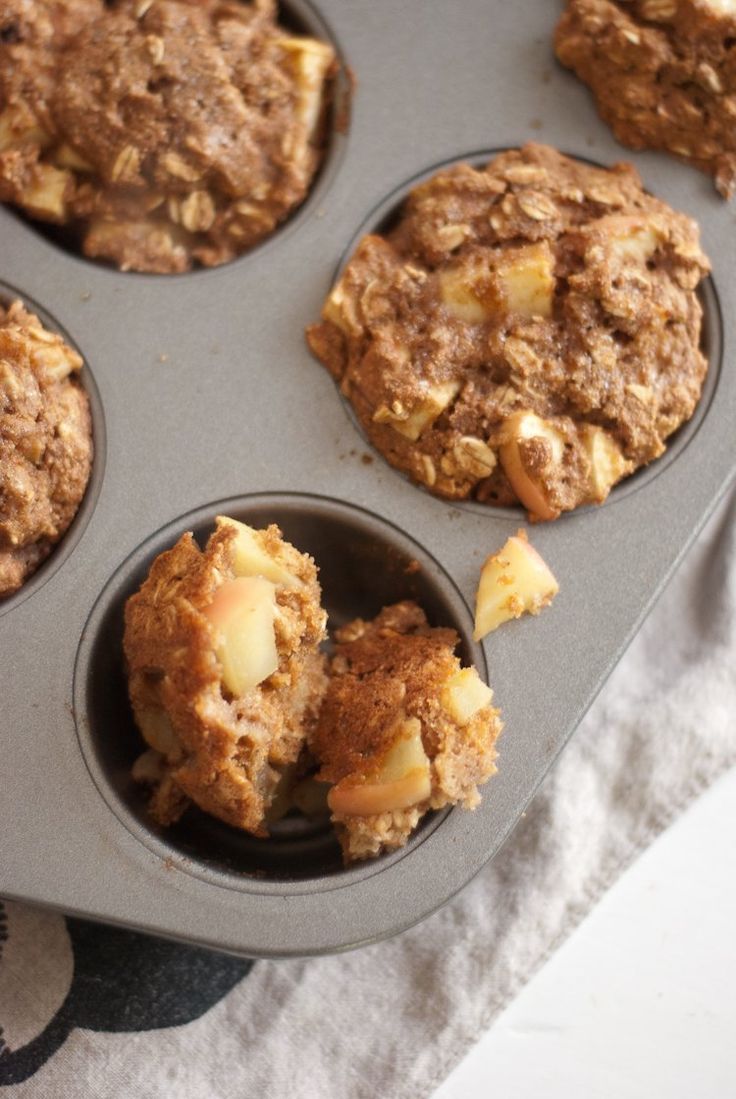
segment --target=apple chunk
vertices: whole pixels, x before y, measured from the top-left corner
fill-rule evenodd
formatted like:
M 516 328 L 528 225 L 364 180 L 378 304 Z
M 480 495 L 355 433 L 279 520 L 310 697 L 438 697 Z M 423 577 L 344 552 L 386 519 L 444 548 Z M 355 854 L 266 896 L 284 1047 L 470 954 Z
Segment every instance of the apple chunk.
M 169 759 L 173 760 L 181 756 L 181 747 L 168 716 L 163 710 L 155 709 L 137 711 L 136 721 L 146 742 L 154 749 Z
M 442 303 L 453 316 L 468 324 L 480 324 L 490 319 L 494 313 L 492 306 L 485 300 L 487 293 L 486 285 L 489 280 L 488 270 L 479 264 L 472 265 L 464 264 L 448 268 L 439 274 L 439 287 Z
M 555 288 L 554 259 L 547 241 L 490 255 L 485 259 L 466 260 L 441 272 L 439 276 L 440 296 L 444 305 L 456 318 L 469 324 L 479 324 L 509 313 L 528 319 L 535 317 L 548 318 L 552 312 Z
M 638 223 L 632 219 L 624 218 L 610 218 L 609 222 L 621 222 L 621 228 L 611 236 L 609 248 L 611 255 L 625 263 L 645 264 L 655 253 L 665 237 L 661 230 L 655 225 L 643 223 Z
M 369 816 L 411 807 L 427 799 L 431 791 L 430 764 L 422 744 L 421 723 L 417 718 L 408 718 L 399 722 L 396 727 L 398 735 L 376 769 L 365 782 L 349 775 L 330 789 L 327 800 L 333 812 L 346 816 Z
M 633 464 L 625 458 L 619 446 L 610 434 L 601 427 L 594 425 L 586 425 L 582 434 L 584 448 L 590 463 L 590 499 L 599 503 L 606 499 L 612 486 L 633 469 Z
M 334 60 L 334 53 L 331 47 L 321 41 L 305 38 L 292 37 L 278 39 L 278 45 L 291 56 L 292 66 L 297 78 L 296 118 L 304 125 L 309 141 L 315 136 L 321 116 L 321 109 L 324 101 L 323 86 Z
M 239 577 L 223 584 L 218 590 L 212 603 L 204 612 L 214 628 L 216 656 L 222 666 L 222 682 L 234 696 L 241 696 L 265 680 L 277 670 L 279 662 L 274 629 L 275 601 L 275 586 L 263 577 Z
M 240 522 L 224 516 L 218 516 L 215 521 L 218 530 L 224 527 L 231 528 L 236 531 L 234 570 L 237 577 L 262 577 L 274 584 L 290 588 L 299 587 L 299 580 L 273 558 L 262 545 L 259 536 L 260 532 Z
M 35 164 L 32 183 L 24 189 L 20 200 L 22 204 L 31 214 L 40 218 L 60 222 L 65 220 L 67 210 L 66 197 L 72 178 L 71 172 L 43 163 Z
M 461 390 L 461 381 L 452 380 L 428 387 L 422 399 L 414 407 L 409 414 L 398 414 L 384 405 L 378 408 L 373 416 L 374 422 L 389 424 L 395 431 L 412 441 L 417 441 L 425 430 L 434 423 Z
M 515 254 L 511 254 L 500 264 L 498 272 L 505 299 L 504 304 L 508 312 L 530 319 L 536 316 L 546 318 L 551 316 L 555 289 L 554 259 L 547 241 L 542 243 L 520 248 Z
M 516 413 L 509 418 L 504 428 L 504 441 L 498 450 L 502 467 L 516 495 L 534 518 L 545 520 L 556 518 L 559 512 L 548 497 L 544 484 L 544 476 L 561 462 L 564 454 L 565 438 L 552 424 L 528 410 Z
M 520 530 L 516 536 L 510 537 L 499 552 L 489 557 L 482 567 L 476 601 L 474 640 L 479 641 L 504 622 L 519 617 L 525 612 L 535 614 L 550 603 L 559 590 L 558 582 L 542 558 L 529 542 L 524 531 Z
M 442 704 L 451 717 L 461 725 L 465 725 L 483 708 L 491 703 L 494 694 L 490 687 L 483 683 L 474 667 L 460 669 L 445 685 L 442 695 Z

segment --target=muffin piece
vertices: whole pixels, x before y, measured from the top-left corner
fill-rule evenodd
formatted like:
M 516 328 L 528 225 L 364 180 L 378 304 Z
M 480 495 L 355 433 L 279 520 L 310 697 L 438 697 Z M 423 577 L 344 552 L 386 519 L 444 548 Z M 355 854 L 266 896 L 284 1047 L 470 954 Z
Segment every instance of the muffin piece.
M 365 236 L 325 303 L 321 322 L 307 330 L 309 345 L 339 382 L 371 441 L 391 463 L 439 496 L 498 504 L 523 503 L 532 520 L 549 519 L 582 504 L 603 501 L 617 480 L 663 453 L 665 438 L 693 414 L 708 364 L 700 352 L 701 308 L 694 290 L 708 269 L 695 223 L 644 192 L 635 170 L 626 164 L 604 171 L 565 157 L 549 147 L 530 145 L 501 155 L 481 170 L 462 163 L 440 173 L 413 189 L 388 236 Z
M 367 858 L 403 845 L 426 812 L 455 803 L 473 809 L 481 801 L 477 788 L 495 772 L 495 742 L 502 728 L 499 712 L 491 707 L 492 692 L 480 679 L 474 668 L 462 668 L 453 651 L 459 639 L 453 629 L 430 628 L 422 610 L 410 601 L 384 608 L 372 622 L 357 619 L 336 632 L 337 645 L 331 661 L 329 683 L 317 724 L 310 738 L 310 747 L 320 766 L 316 779 L 332 784 L 327 798 L 346 862 Z
M 185 271 L 195 264 L 223 264 L 262 240 L 303 200 L 321 159 L 326 89 L 335 64 L 334 51 L 327 44 L 295 35 L 276 24 L 275 0 L 256 0 L 249 4 L 222 0 L 120 0 L 114 3 L 11 0 L 4 5 L 0 33 L 0 200 L 16 204 L 32 217 L 72 228 L 85 255 L 110 261 L 122 269 L 165 273 Z
M 81 357 L 57 334 L 46 330 L 38 318 L 17 301 L 7 308 L 0 306 L 0 598 L 16 591 L 46 558 L 72 522 L 83 497 L 90 476 L 93 453 L 91 418 L 88 398 L 77 376 L 83 365 Z
M 197 546 L 191 533 L 184 534 L 172 549 L 157 556 L 140 591 L 128 600 L 125 611 L 124 651 L 129 673 L 129 693 L 136 721 L 150 748 L 135 764 L 134 777 L 153 786 L 150 813 L 162 826 L 175 822 L 190 801 L 221 820 L 259 836 L 267 835 L 265 818 L 287 768 L 298 759 L 325 688 L 324 659 L 318 648 L 325 635 L 326 616 L 320 605 L 320 588 L 314 561 L 284 541 L 277 526 L 258 531 L 221 516 L 203 551 Z
M 601 117 L 611 126 L 617 139 L 631 148 L 664 149 L 713 176 L 718 191 L 729 199 L 736 185 L 736 4 L 728 0 L 571 0 L 556 30 L 555 45 L 558 58 L 592 89 Z

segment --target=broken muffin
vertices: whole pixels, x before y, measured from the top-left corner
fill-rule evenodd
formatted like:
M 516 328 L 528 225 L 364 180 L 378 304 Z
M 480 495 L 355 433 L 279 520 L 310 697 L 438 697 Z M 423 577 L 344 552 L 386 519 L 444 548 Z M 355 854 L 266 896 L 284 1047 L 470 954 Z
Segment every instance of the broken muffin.
M 601 117 L 611 126 L 617 139 L 633 149 L 663 149 L 713 176 L 718 192 L 729 199 L 736 186 L 736 74 L 732 53 L 736 39 L 736 3 L 729 0 L 570 0 L 555 33 L 557 58 L 591 88 Z
M 7 0 L 0 16 L 0 200 L 14 204 L 34 218 L 70 228 L 84 255 L 109 261 L 123 270 L 169 273 L 225 263 L 265 238 L 304 198 L 322 158 L 327 88 L 335 63 L 334 50 L 325 43 L 295 34 L 277 24 L 275 0 L 242 3 L 231 0 L 83 0 L 75 5 L 65 0 Z
M 482 169 L 458 163 L 415 187 L 386 235 L 369 235 L 361 241 L 325 303 L 321 321 L 307 330 L 309 346 L 339 383 L 370 440 L 388 461 L 440 497 L 499 505 L 522 503 L 532 520 L 554 519 L 563 511 L 604 500 L 615 482 L 662 454 L 667 437 L 694 413 L 708 365 L 700 349 L 701 309 L 695 289 L 710 267 L 700 248 L 697 224 L 646 193 L 634 168 L 622 164 L 605 171 L 566 157 L 546 146 L 530 145 L 501 154 Z
M 90 476 L 93 453 L 91 416 L 88 397 L 78 378 L 84 361 L 59 335 L 44 328 L 39 318 L 17 301 L 6 307 L 0 306 L 0 599 L 19 589 L 45 559 L 70 526 L 82 500 Z
M 308 744 L 319 765 L 316 779 L 331 784 L 327 799 L 346 862 L 368 858 L 403 845 L 427 811 L 456 803 L 472 810 L 481 799 L 477 788 L 495 772 L 495 742 L 502 728 L 499 712 L 491 707 L 492 693 L 472 667 L 463 668 L 453 653 L 459 638 L 453 629 L 429 627 L 423 611 L 413 602 L 403 602 L 385 608 L 370 623 L 358 618 L 335 632 L 336 644 L 329 668 L 329 682 L 318 721 L 312 728 Z
M 267 815 L 290 765 L 296 763 L 316 717 L 325 686 L 324 658 L 318 648 L 325 635 L 326 616 L 320 605 L 320 588 L 314 561 L 285 541 L 276 525 L 260 531 L 221 516 L 204 549 L 200 549 L 190 532 L 182 536 L 173 548 L 157 556 L 140 590 L 128 600 L 125 610 L 124 652 L 129 674 L 129 693 L 136 722 L 150 749 L 135 764 L 133 777 L 152 786 L 151 814 L 163 826 L 176 821 L 190 801 L 226 823 L 259 836 L 267 835 Z

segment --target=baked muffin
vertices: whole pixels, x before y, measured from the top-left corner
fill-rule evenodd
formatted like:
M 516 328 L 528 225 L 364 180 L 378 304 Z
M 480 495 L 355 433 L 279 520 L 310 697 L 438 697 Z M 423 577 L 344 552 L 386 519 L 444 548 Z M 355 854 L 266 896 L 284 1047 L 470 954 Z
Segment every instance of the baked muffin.
M 0 20 L 0 200 L 15 204 L 32 217 L 68 227 L 85 255 L 109 261 L 121 269 L 165 273 L 186 271 L 194 264 L 224 264 L 263 239 L 303 200 L 321 160 L 326 91 L 335 60 L 331 46 L 293 33 L 277 25 L 275 0 L 242 3 L 231 0 L 84 0 L 80 2 L 7 0 Z
M 58 334 L 46 330 L 38 318 L 17 301 L 7 307 L 0 306 L 0 599 L 17 590 L 47 557 L 74 519 L 90 477 L 93 452 L 92 428 L 89 401 L 78 377 L 84 361 Z
M 479 678 L 475 668 L 463 668 L 453 653 L 459 639 L 453 629 L 429 628 L 424 612 L 413 602 L 403 602 L 387 607 L 370 623 L 359 619 L 336 631 L 336 645 L 329 667 L 329 683 L 319 716 L 308 743 L 320 766 L 316 779 L 332 784 L 327 798 L 346 862 L 364 859 L 403 845 L 427 811 L 457 804 L 472 810 L 480 801 L 478 789 L 495 771 L 495 742 L 502 728 L 498 711 L 491 707 L 492 692 Z
M 370 440 L 388 461 L 439 496 L 498 504 L 523 503 L 532 520 L 549 519 L 583 504 L 603 501 L 617 480 L 662 454 L 668 436 L 694 413 L 708 364 L 700 350 L 701 309 L 695 289 L 708 270 L 695 222 L 644 192 L 637 174 L 628 164 L 604 170 L 567 158 L 547 146 L 530 145 L 498 156 L 485 168 L 455 165 L 414 188 L 389 232 L 363 238 L 325 303 L 321 321 L 307 330 L 308 344 L 339 383 Z
M 259 531 L 221 516 L 203 551 L 188 532 L 173 547 L 156 558 L 142 587 L 126 603 L 124 642 L 130 697 L 137 725 L 150 748 L 134 765 L 133 777 L 152 786 L 151 814 L 162 826 L 175 822 L 191 800 L 207 813 L 260 837 L 267 834 L 267 814 L 291 765 L 298 760 L 325 688 L 324 658 L 318 648 L 325 635 L 326 616 L 320 605 L 320 590 L 314 561 L 285 541 L 276 525 Z
M 736 183 L 736 5 L 726 0 L 570 0 L 556 31 L 555 45 L 558 58 L 592 89 L 601 117 L 611 126 L 617 139 L 633 149 L 664 149 L 713 176 L 720 194 L 730 199 Z

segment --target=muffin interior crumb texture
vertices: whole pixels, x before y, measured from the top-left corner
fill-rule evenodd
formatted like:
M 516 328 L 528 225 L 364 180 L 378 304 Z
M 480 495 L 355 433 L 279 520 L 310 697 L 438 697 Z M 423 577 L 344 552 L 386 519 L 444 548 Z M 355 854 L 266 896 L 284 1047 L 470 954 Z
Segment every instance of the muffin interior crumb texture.
M 68 228 L 68 236 L 85 255 L 114 263 L 119 269 L 167 273 L 185 271 L 195 264 L 213 265 L 225 263 L 265 238 L 304 198 L 323 155 L 326 104 L 336 58 L 331 46 L 278 25 L 274 0 L 241 3 L 230 0 L 73 0 L 6 0 L 0 14 L 0 200 L 15 204 L 31 217 Z
M 90 475 L 93 451 L 91 417 L 88 398 L 78 378 L 84 361 L 58 334 L 46 330 L 39 319 L 17 301 L 6 308 L 0 305 L 0 599 L 16 591 L 46 558 L 72 522 L 83 497 Z
M 458 163 L 414 188 L 387 234 L 364 236 L 325 303 L 321 322 L 307 330 L 311 349 L 336 378 L 373 444 L 395 466 L 435 494 L 458 500 L 472 498 L 490 505 L 523 504 L 532 520 L 551 519 L 582 504 L 603 502 L 615 482 L 664 453 L 666 438 L 694 413 L 708 366 L 700 348 L 702 310 L 695 289 L 709 269 L 694 222 L 645 192 L 633 167 L 621 163 L 606 171 L 568 158 L 546 146 L 530 145 L 501 154 L 482 169 Z
M 133 777 L 152 786 L 151 813 L 161 825 L 173 824 L 191 801 L 215 817 L 257 835 L 267 835 L 266 817 L 282 782 L 298 762 L 308 728 L 315 718 L 325 685 L 324 658 L 318 647 L 325 636 L 326 615 L 321 606 L 317 571 L 312 559 L 284 541 L 276 525 L 258 532 L 222 517 L 202 550 L 190 534 L 184 534 L 173 548 L 158 556 L 140 590 L 126 603 L 124 644 L 133 712 L 149 749 L 135 764 Z
M 736 185 L 736 4 L 731 0 L 570 0 L 556 31 L 555 44 L 558 58 L 592 89 L 600 113 L 621 143 L 636 149 L 664 149 L 713 176 L 720 194 L 730 199 Z

